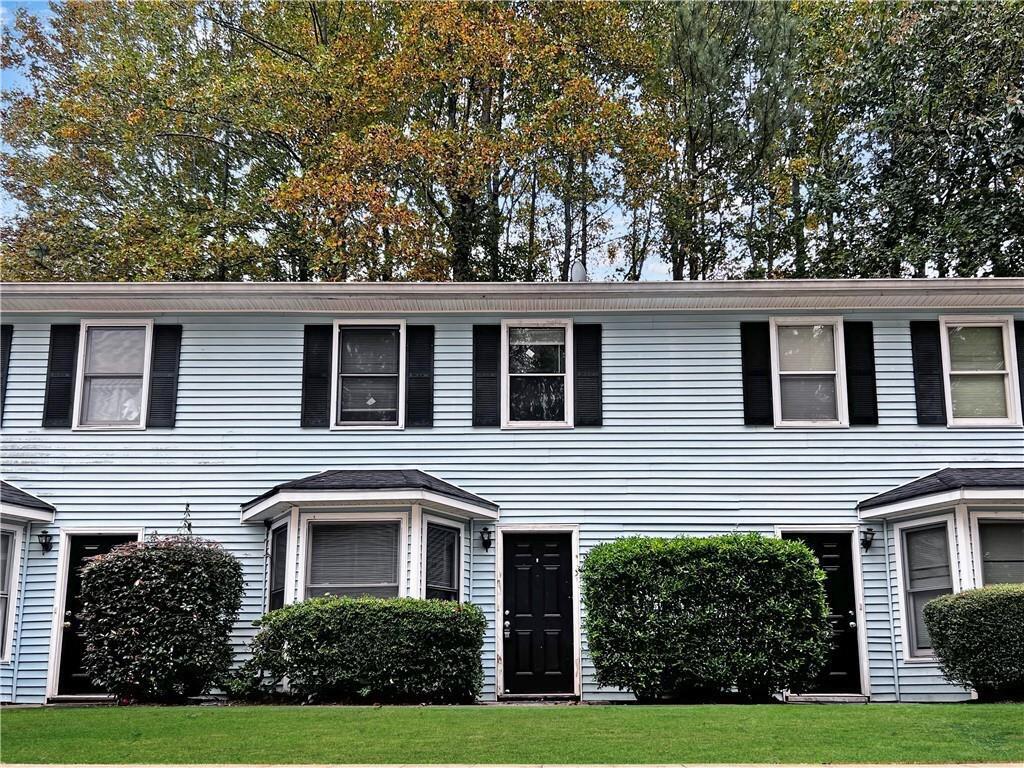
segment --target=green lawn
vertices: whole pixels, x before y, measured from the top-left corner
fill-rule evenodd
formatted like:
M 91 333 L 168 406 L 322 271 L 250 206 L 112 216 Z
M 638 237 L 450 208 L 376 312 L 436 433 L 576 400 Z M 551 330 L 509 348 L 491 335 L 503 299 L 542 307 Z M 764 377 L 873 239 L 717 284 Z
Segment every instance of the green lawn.
M 50 708 L 6 710 L 0 714 L 0 749 L 3 762 L 105 763 L 606 763 L 761 762 L 823 763 L 844 762 L 941 762 L 1024 761 L 1024 706 L 1018 705 L 876 705 L 705 706 L 359 707 Z

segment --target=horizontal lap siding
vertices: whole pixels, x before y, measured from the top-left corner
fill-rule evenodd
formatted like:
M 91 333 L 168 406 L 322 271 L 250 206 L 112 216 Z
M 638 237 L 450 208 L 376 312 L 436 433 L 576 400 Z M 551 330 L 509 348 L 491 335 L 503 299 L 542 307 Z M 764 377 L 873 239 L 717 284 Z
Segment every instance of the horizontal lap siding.
M 1022 461 L 1024 451 L 1019 430 L 976 431 L 918 427 L 916 423 L 908 321 L 912 315 L 846 315 L 874 321 L 880 426 L 839 430 L 782 430 L 743 426 L 739 320 L 765 320 L 765 316 L 679 314 L 588 316 L 577 319 L 603 324 L 604 427 L 569 430 L 508 432 L 471 426 L 472 324 L 497 322 L 499 317 L 423 317 L 414 321 L 436 326 L 434 428 L 389 432 L 336 432 L 299 428 L 303 326 L 325 318 L 254 316 L 165 316 L 157 321 L 183 324 L 177 427 L 134 433 L 78 433 L 40 428 L 50 318 L 17 319 L 7 397 L 3 467 L 5 478 L 57 505 L 59 526 L 144 526 L 147 532 L 177 530 L 185 503 L 190 503 L 194 532 L 220 541 L 243 561 L 248 590 L 235 641 L 241 653 L 263 606 L 264 527 L 238 524 L 238 505 L 275 484 L 328 468 L 416 466 L 500 503 L 502 523 L 578 523 L 582 555 L 602 541 L 626 535 L 711 535 L 736 530 L 770 534 L 776 524 L 856 523 L 856 501 L 947 465 Z M 31 558 L 19 672 L 19 700 L 39 700 L 44 694 L 57 550 L 43 556 L 36 544 Z M 880 541 L 864 558 L 864 584 L 873 693 L 882 699 L 895 697 L 890 622 L 889 575 Z M 478 521 L 471 536 L 473 569 L 466 568 L 466 590 L 487 613 L 486 692 L 494 694 L 494 552 L 480 547 Z M 900 691 L 923 699 L 963 695 L 943 682 L 934 668 L 900 666 Z M 599 693 L 585 652 L 584 693 Z

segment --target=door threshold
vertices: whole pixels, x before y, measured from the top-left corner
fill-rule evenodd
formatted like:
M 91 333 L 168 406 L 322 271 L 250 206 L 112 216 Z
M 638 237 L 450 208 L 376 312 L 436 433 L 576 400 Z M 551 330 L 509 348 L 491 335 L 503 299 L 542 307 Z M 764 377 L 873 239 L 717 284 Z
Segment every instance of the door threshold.
M 105 694 L 66 694 L 53 696 L 47 698 L 47 704 L 108 704 L 116 702 L 114 695 Z
M 840 704 L 844 703 L 857 704 L 868 703 L 869 697 L 862 694 L 835 693 L 831 694 L 823 693 L 816 693 L 812 694 L 787 694 L 784 700 L 788 703 L 825 703 Z
M 497 697 L 497 701 L 501 703 L 529 703 L 533 702 L 537 703 L 550 702 L 578 702 L 581 698 L 573 693 L 567 693 L 561 694 L 552 693 L 548 694 L 502 694 Z

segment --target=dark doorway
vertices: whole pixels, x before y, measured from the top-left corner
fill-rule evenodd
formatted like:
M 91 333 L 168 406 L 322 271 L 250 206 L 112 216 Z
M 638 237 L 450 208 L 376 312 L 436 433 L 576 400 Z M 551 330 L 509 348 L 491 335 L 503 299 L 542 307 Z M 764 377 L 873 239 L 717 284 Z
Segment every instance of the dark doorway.
M 829 608 L 829 618 L 832 628 L 832 647 L 829 660 L 816 681 L 805 690 L 794 693 L 818 693 L 822 694 L 843 693 L 862 694 L 857 623 L 855 583 L 856 574 L 853 561 L 852 532 L 784 532 L 783 538 L 803 541 L 813 551 L 826 575 L 824 587 Z
M 104 692 L 95 687 L 84 671 L 82 665 L 83 641 L 79 617 L 82 608 L 81 591 L 81 570 L 87 558 L 107 553 L 116 545 L 138 540 L 135 535 L 71 535 L 68 540 L 67 584 L 65 588 L 64 611 L 62 618 L 62 632 L 57 695 L 102 695 Z
M 504 556 L 502 630 L 504 639 L 504 695 L 573 694 L 574 690 L 573 659 L 574 655 L 572 573 L 572 539 L 570 533 L 506 533 L 503 538 Z

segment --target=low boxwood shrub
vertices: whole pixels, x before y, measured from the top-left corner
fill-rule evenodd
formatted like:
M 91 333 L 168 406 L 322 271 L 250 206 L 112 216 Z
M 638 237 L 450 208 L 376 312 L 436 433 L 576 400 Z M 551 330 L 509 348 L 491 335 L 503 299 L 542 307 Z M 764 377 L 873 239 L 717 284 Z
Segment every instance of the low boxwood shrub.
M 470 703 L 479 695 L 482 683 L 482 647 L 486 619 L 476 606 L 454 602 L 405 598 L 383 599 L 371 598 L 319 597 L 271 611 L 255 623 L 259 630 L 252 644 L 252 655 L 242 668 L 231 689 L 236 696 L 248 698 L 279 695 L 279 684 L 287 678 L 285 695 L 321 702 L 427 703 Z
M 587 555 L 582 570 L 582 588 L 586 609 L 586 635 L 599 684 L 632 691 L 641 701 L 765 700 L 782 689 L 798 689 L 813 680 L 827 658 L 831 635 L 823 586 L 824 575 L 811 551 L 802 543 L 748 534 L 705 538 L 626 538 L 598 545 Z
M 1004 584 L 984 587 L 944 596 L 928 602 L 923 611 L 926 625 L 943 674 L 951 682 L 976 690 L 980 700 L 1024 700 L 1024 584 Z
M 172 536 L 121 545 L 88 561 L 82 572 L 84 667 L 95 683 L 125 701 L 172 703 L 207 692 L 227 678 L 233 657 L 228 637 L 239 610 L 244 586 L 240 563 L 216 543 L 191 536 Z

